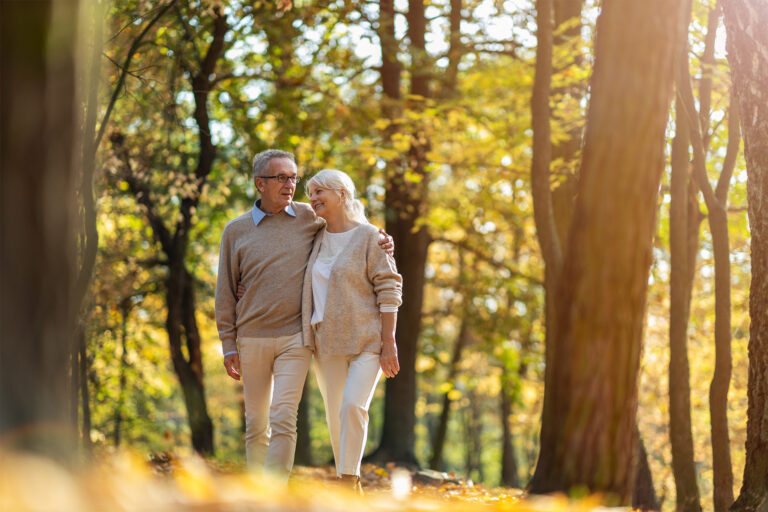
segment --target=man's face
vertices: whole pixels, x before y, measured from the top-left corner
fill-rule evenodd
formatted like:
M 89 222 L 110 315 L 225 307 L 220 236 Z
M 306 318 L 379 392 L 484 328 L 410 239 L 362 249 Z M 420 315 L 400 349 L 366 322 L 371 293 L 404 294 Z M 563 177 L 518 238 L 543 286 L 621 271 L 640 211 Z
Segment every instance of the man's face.
M 280 183 L 280 179 L 275 177 L 280 176 L 293 177 L 297 177 L 297 172 L 295 164 L 289 159 L 285 158 L 274 158 L 270 162 L 268 171 L 265 176 L 256 178 L 256 184 L 261 193 L 262 199 L 261 206 L 263 210 L 273 213 L 280 211 L 286 207 L 291 203 L 296 188 L 296 184 L 295 180 L 287 179 L 284 183 Z

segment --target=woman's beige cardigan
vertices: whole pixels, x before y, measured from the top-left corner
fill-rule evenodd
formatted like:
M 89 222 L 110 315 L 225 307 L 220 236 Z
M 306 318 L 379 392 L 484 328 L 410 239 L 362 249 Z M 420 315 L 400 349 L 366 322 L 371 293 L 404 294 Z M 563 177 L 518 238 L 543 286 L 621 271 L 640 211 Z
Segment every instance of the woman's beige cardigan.
M 317 353 L 336 355 L 354 355 L 364 352 L 381 353 L 381 322 L 379 305 L 401 306 L 402 300 L 402 277 L 398 274 L 394 260 L 379 245 L 380 236 L 377 228 L 369 224 L 357 226 L 351 239 L 333 264 L 330 275 L 324 316 L 315 333 L 311 325 L 313 309 L 312 269 L 317 258 L 325 233 L 325 227 L 319 231 L 305 271 L 302 300 L 302 321 L 304 345 L 313 348 Z

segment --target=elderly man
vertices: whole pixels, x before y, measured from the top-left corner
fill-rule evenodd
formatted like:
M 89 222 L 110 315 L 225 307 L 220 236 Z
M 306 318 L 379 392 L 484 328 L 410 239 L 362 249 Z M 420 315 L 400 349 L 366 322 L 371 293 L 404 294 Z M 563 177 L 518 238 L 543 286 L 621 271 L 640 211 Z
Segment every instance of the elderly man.
M 217 326 L 222 344 L 226 371 L 235 380 L 243 379 L 246 423 L 245 441 L 248 466 L 252 469 L 264 468 L 271 473 L 286 478 L 292 469 L 295 450 L 297 410 L 312 354 L 302 339 L 301 298 L 304 273 L 317 231 L 322 227 L 324 221 L 316 216 L 308 204 L 292 202 L 299 177 L 293 154 L 278 150 L 268 150 L 255 155 L 253 163 L 254 183 L 261 196 L 250 211 L 230 221 L 222 235 L 215 304 Z M 391 238 L 387 237 L 380 244 L 388 250 L 392 250 Z M 246 291 L 238 301 L 238 285 Z

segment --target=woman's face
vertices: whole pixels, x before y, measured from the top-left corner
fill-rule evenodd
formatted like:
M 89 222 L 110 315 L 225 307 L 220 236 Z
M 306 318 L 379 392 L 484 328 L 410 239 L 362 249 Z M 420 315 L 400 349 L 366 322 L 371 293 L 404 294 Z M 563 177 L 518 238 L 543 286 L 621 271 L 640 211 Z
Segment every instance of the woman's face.
M 310 205 L 318 216 L 326 219 L 343 211 L 343 206 L 341 196 L 337 191 L 321 187 L 313 183 L 310 187 Z

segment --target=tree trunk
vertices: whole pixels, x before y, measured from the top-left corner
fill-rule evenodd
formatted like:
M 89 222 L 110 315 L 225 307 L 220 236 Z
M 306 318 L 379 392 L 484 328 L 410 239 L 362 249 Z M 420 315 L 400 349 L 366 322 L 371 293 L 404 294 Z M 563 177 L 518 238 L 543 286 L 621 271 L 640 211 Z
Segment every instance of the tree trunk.
M 89 362 L 86 343 L 85 332 L 78 326 L 78 360 L 80 403 L 81 413 L 81 429 L 80 431 L 81 445 L 85 453 L 89 453 L 91 449 L 91 440 L 90 436 L 91 426 L 91 420 L 88 373 L 89 367 Z
M 500 404 L 502 427 L 502 450 L 501 485 L 508 487 L 520 488 L 520 482 L 518 474 L 518 465 L 514 450 L 512 430 L 510 424 L 510 417 L 512 413 L 512 398 L 507 379 L 502 375 L 501 379 Z
M 477 394 L 475 389 L 469 389 L 467 393 L 469 400 L 469 405 L 464 411 L 465 462 L 465 473 L 468 478 L 472 478 L 472 473 L 477 472 L 477 481 L 482 481 L 484 478 L 481 460 L 482 446 L 481 440 L 482 430 L 482 424 L 480 420 L 480 414 Z
M 207 411 L 203 379 L 202 353 L 200 347 L 200 335 L 195 316 L 196 306 L 194 280 L 186 266 L 186 253 L 188 249 L 193 212 L 199 201 L 216 156 L 216 148 L 213 143 L 210 116 L 208 111 L 207 100 L 213 88 L 217 64 L 224 51 L 225 37 L 229 29 L 226 17 L 219 6 L 212 8 L 211 40 L 204 55 L 200 56 L 199 67 L 190 78 L 194 101 L 193 117 L 197 126 L 199 151 L 194 171 L 195 193 L 184 196 L 181 200 L 176 220 L 170 222 L 171 230 L 160 213 L 144 173 L 134 169 L 124 137 L 119 132 L 111 137 L 117 155 L 124 164 L 124 172 L 120 175 L 127 183 L 137 202 L 142 205 L 155 239 L 159 244 L 167 259 L 166 298 L 167 315 L 165 328 L 168 334 L 172 364 L 181 385 L 189 420 L 193 449 L 206 456 L 213 453 L 213 426 Z M 173 4 L 172 0 L 160 9 L 155 20 Z M 182 346 L 186 348 L 187 356 L 183 353 Z M 135 44 L 141 40 L 140 35 Z
M 195 309 L 192 277 L 185 268 L 183 261 L 170 260 L 166 296 L 168 311 L 166 322 L 166 329 L 168 333 L 171 357 L 174 369 L 181 385 L 188 417 L 193 449 L 204 456 L 213 454 L 213 427 L 207 409 L 204 388 L 199 336 L 194 315 Z M 183 354 L 182 345 L 186 341 L 187 357 Z
M 554 20 L 553 49 L 575 51 L 572 58 L 563 68 L 582 65 L 584 58 L 581 42 L 581 33 L 582 29 L 581 16 L 585 0 L 554 0 L 553 5 Z M 554 160 L 561 160 L 565 168 L 570 170 L 575 167 L 576 161 L 581 144 L 582 132 L 582 127 L 577 124 L 568 130 L 568 136 L 552 146 L 552 155 Z M 552 91 L 552 96 L 560 94 L 569 96 L 580 101 L 586 93 L 586 81 L 560 87 Z M 563 71 L 560 69 L 552 69 L 556 72 Z M 567 23 L 567 27 L 562 26 Z
M 450 388 L 443 393 L 442 400 L 442 408 L 432 445 L 432 454 L 429 465 L 434 470 L 443 470 L 443 450 L 446 437 L 448 421 L 451 405 L 453 401 L 450 397 L 450 392 L 454 386 L 460 360 L 463 349 L 469 341 L 469 336 L 466 315 L 462 322 L 458 336 L 455 342 L 451 360 L 449 367 L 449 373 L 445 381 L 446 383 L 450 384 Z
M 768 91 L 765 86 L 768 81 L 768 20 L 768 4 L 759 0 L 723 0 L 728 56 L 742 128 L 748 177 L 747 185 L 748 211 L 751 239 L 751 262 L 752 276 L 750 288 L 750 336 L 748 344 L 749 360 L 746 458 L 742 485 L 738 500 L 731 506 L 732 511 L 768 510 L 768 385 L 768 205 L 765 199 L 768 195 Z
M 636 428 L 636 433 L 638 445 L 638 456 L 635 485 L 633 493 L 632 504 L 633 509 L 644 511 L 661 511 L 661 505 L 655 493 L 652 475 L 648 461 L 648 456 L 638 429 Z
M 0 291 L 0 435 L 8 447 L 33 450 L 70 460 L 77 445 L 76 419 L 73 415 L 73 384 L 76 373 L 77 348 L 73 341 L 76 315 L 74 287 L 77 274 L 76 243 L 76 198 L 77 166 L 74 162 L 75 133 L 78 129 L 75 88 L 77 16 L 79 3 L 75 0 L 55 2 L 41 0 L 37 2 L 3 2 L 0 6 L 0 98 L 3 120 L 0 130 L 0 210 L 0 268 L 2 272 Z
M 115 447 L 119 447 L 121 440 L 121 429 L 125 399 L 125 395 L 127 360 L 127 322 L 130 309 L 130 298 L 123 301 L 120 308 L 121 314 L 121 329 L 120 333 L 121 343 L 121 351 L 119 373 L 119 385 L 118 398 L 114 414 L 113 437 L 113 443 Z
M 624 0 L 604 4 L 597 24 L 596 53 L 585 141 L 577 199 L 556 305 L 557 319 L 550 385 L 544 392 L 549 396 L 550 414 L 543 417 L 542 431 L 549 429 L 553 443 L 543 446 L 531 486 L 532 492 L 568 491 L 575 486 L 584 486 L 591 491 L 609 493 L 620 505 L 630 502 L 635 480 L 637 378 L 639 370 L 645 302 L 656 210 L 657 193 L 664 164 L 664 134 L 673 77 L 674 56 L 681 39 L 677 29 L 682 11 L 677 2 L 662 0 L 639 2 Z
M 553 7 L 552 0 L 537 0 L 537 41 L 535 74 L 531 104 L 533 139 L 533 155 L 531 167 L 531 181 L 534 217 L 537 235 L 545 267 L 545 389 L 554 387 L 553 361 L 555 356 L 553 341 L 555 332 L 555 292 L 562 261 L 561 248 L 554 217 L 552 195 L 549 182 L 550 166 L 552 150 L 551 144 L 550 113 L 549 101 L 552 70 L 552 58 L 553 32 L 552 25 Z M 540 436 L 540 457 L 535 471 L 549 471 L 541 456 L 548 446 L 552 446 L 554 432 L 551 428 L 556 411 L 552 407 L 551 394 L 546 393 L 543 400 L 542 421 Z M 538 478 L 534 473 L 533 481 Z
M 297 413 L 297 441 L 294 461 L 296 465 L 313 466 L 310 430 L 311 426 L 310 419 L 310 409 L 311 405 L 310 400 L 309 379 L 305 379 L 301 400 L 300 400 Z
M 731 345 L 730 254 L 726 206 L 728 189 L 738 151 L 738 119 L 734 108 L 729 112 L 729 144 L 723 168 L 715 191 L 710 185 L 706 167 L 705 139 L 700 130 L 699 121 L 703 117 L 696 112 L 688 63 L 688 52 L 685 44 L 685 51 L 680 53 L 678 67 L 678 88 L 682 108 L 686 116 L 694 155 L 694 175 L 707 205 L 715 265 L 715 369 L 710 389 L 711 436 L 713 456 L 714 491 L 714 507 L 716 512 L 725 512 L 733 501 L 733 481 L 727 415 L 727 398 L 731 374 Z
M 699 493 L 696 477 L 691 419 L 689 363 L 687 348 L 687 334 L 692 284 L 690 266 L 695 265 L 695 255 L 689 255 L 689 185 L 688 181 L 689 171 L 688 149 L 690 140 L 687 120 L 679 100 L 677 106 L 675 137 L 672 144 L 671 164 L 670 241 L 670 360 L 669 364 L 670 438 L 673 471 L 676 491 L 676 507 L 679 512 L 701 510 Z
M 418 339 L 420 335 L 425 266 L 428 246 L 431 240 L 425 227 L 415 223 L 424 214 L 427 188 L 426 159 L 428 144 L 425 134 L 417 127 L 413 135 L 406 168 L 410 174 L 421 177 L 417 184 L 405 179 L 405 170 L 400 166 L 392 166 L 388 181 L 385 200 L 387 232 L 394 237 L 397 249 L 395 257 L 398 269 L 407 285 L 403 291 L 403 303 L 399 311 L 396 335 L 401 370 L 396 379 L 387 379 L 381 443 L 369 459 L 379 461 L 393 461 L 417 466 L 414 450 L 415 404 L 416 383 L 415 366 Z M 429 97 L 428 77 L 429 70 L 426 64 L 424 4 L 422 0 L 412 0 L 409 5 L 408 20 L 408 33 L 411 45 L 411 93 L 417 103 L 412 107 L 419 110 L 424 99 Z M 382 81 L 385 86 L 385 108 L 393 108 L 392 103 L 399 98 L 399 71 L 394 34 L 394 7 L 391 2 L 381 1 L 380 35 L 382 46 Z M 384 114 L 394 113 L 391 109 Z

